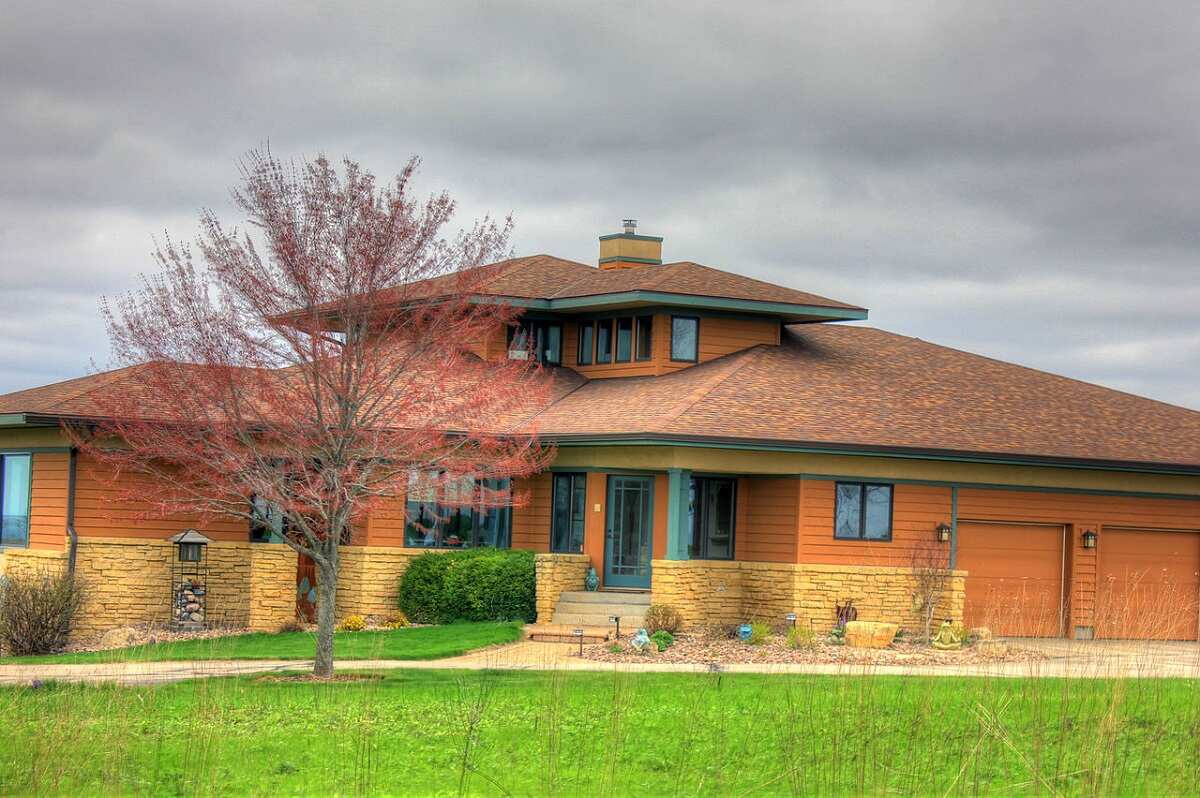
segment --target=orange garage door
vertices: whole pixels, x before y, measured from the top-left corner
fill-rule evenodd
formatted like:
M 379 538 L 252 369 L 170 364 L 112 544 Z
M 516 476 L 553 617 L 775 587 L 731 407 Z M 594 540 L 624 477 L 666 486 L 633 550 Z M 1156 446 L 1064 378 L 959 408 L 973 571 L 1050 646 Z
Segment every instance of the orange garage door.
M 958 521 L 957 568 L 967 570 L 964 617 L 967 627 L 986 626 L 996 634 L 1008 636 L 1045 637 L 1063 635 L 1063 556 L 1064 526 Z
M 1197 599 L 1200 588 L 1200 534 L 1193 532 L 1118 529 L 1103 528 L 1098 539 L 1099 569 L 1097 577 L 1096 618 L 1096 636 L 1112 638 L 1196 640 L 1199 623 Z

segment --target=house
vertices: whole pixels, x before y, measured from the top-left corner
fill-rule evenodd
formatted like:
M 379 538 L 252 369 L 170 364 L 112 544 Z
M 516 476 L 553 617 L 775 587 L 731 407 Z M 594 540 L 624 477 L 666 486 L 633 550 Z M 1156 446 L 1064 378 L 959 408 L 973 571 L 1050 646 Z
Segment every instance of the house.
M 539 419 L 540 434 L 558 446 L 553 467 L 517 485 L 531 496 L 525 507 L 445 510 L 418 483 L 389 510 L 373 513 L 344 550 L 338 612 L 385 613 L 395 608 L 397 578 L 412 557 L 427 549 L 491 544 L 538 551 L 538 621 L 606 622 L 609 614 L 637 617 L 649 601 L 675 605 L 691 627 L 735 623 L 753 617 L 830 627 L 836 604 L 853 601 L 861 618 L 915 624 L 914 569 L 935 561 L 946 585 L 937 614 L 1006 635 L 1195 639 L 1200 621 L 1200 413 L 858 324 L 868 318 L 865 308 L 690 262 L 662 262 L 662 238 L 640 234 L 630 225 L 602 238 L 596 267 L 540 254 L 487 265 L 480 301 L 505 300 L 524 310 L 520 325 L 477 342 L 483 358 L 537 357 L 555 373 L 556 398 Z M 92 464 L 73 450 L 58 428 L 62 419 L 88 417 L 95 391 L 121 390 L 121 371 L 0 396 L 4 552 L 0 565 L 11 572 L 61 562 L 69 528 L 78 534 L 79 567 L 92 588 L 81 630 L 167 619 L 172 548 L 166 539 L 195 521 L 177 517 L 148 520 L 107 494 Z M 299 565 L 290 549 L 271 540 L 269 524 L 208 523 L 209 617 L 266 630 L 295 613 Z M 600 594 L 580 593 L 589 566 L 600 576 Z

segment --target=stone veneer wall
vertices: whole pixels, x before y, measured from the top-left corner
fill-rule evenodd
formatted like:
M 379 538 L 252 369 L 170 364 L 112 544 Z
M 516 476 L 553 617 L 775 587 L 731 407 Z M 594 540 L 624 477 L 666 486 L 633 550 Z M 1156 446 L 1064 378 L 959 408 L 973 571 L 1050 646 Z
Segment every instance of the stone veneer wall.
M 347 615 L 378 616 L 396 615 L 399 611 L 398 596 L 400 578 L 414 558 L 424 553 L 448 551 L 444 549 L 361 546 L 343 546 L 340 550 L 341 557 L 336 605 L 339 619 Z
M 130 625 L 165 624 L 169 621 L 171 568 L 174 547 L 165 540 L 87 538 L 80 540 L 77 551 L 76 572 L 85 589 L 85 600 L 73 628 L 72 639 L 90 640 L 109 629 Z M 210 624 L 272 630 L 294 617 L 296 554 L 285 545 L 214 542 L 207 546 L 208 586 L 206 617 Z M 51 568 L 58 570 L 66 566 L 66 552 L 15 548 L 4 554 L 7 575 L 35 574 Z M 252 609 L 253 600 L 263 602 Z
M 799 624 L 809 624 L 818 633 L 826 633 L 835 624 L 835 605 L 852 598 L 860 620 L 895 622 L 908 631 L 917 631 L 920 622 L 913 604 L 913 575 L 908 568 L 844 565 L 825 565 L 735 561 L 655 560 L 652 564 L 652 603 L 672 605 L 681 612 L 686 628 L 728 625 L 757 619 L 783 625 L 786 614 L 796 612 Z M 935 617 L 962 621 L 966 571 L 953 571 L 949 592 Z
M 548 553 L 538 553 L 535 557 L 536 589 L 536 611 L 537 623 L 550 623 L 561 593 L 571 591 L 583 590 L 586 573 L 591 562 L 589 556 L 582 554 Z

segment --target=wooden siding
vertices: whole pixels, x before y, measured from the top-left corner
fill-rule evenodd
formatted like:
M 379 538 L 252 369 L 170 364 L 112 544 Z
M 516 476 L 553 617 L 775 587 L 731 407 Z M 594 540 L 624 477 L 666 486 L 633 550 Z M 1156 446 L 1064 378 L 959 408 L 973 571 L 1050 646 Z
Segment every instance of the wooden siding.
M 803 479 L 801 488 L 800 563 L 851 564 L 900 567 L 910 566 L 915 548 L 935 539 L 936 525 L 951 522 L 951 491 L 949 487 L 897 484 L 893 488 L 892 541 L 843 540 L 833 538 L 835 481 Z
M 75 527 L 80 537 L 133 538 L 164 539 L 186 528 L 196 528 L 213 540 L 247 542 L 249 534 L 246 520 L 231 518 L 203 518 L 180 513 L 160 513 L 150 501 L 131 500 L 124 496 L 130 489 L 144 485 L 145 495 L 152 495 L 155 489 L 145 478 L 124 473 L 116 485 L 103 470 L 104 466 L 81 454 L 77 463 Z
M 800 479 L 748 479 L 738 479 L 736 502 L 735 553 L 737 560 L 781 562 L 796 562 L 798 537 L 798 515 L 800 499 Z
M 375 505 L 368 514 L 365 525 L 355 525 L 355 534 L 352 540 L 354 545 L 362 545 L 400 547 L 404 547 L 404 531 L 406 519 L 406 496 L 383 499 Z M 360 528 L 364 531 L 361 537 L 357 533 Z
M 63 549 L 66 539 L 67 510 L 69 487 L 69 466 L 70 456 L 68 452 L 33 453 L 31 467 L 31 490 L 29 546 L 36 549 Z
M 514 488 L 517 494 L 524 496 L 525 505 L 513 508 L 512 527 L 512 547 L 542 552 L 549 551 L 550 539 L 550 527 L 552 508 L 552 476 L 548 471 L 526 479 L 515 480 Z

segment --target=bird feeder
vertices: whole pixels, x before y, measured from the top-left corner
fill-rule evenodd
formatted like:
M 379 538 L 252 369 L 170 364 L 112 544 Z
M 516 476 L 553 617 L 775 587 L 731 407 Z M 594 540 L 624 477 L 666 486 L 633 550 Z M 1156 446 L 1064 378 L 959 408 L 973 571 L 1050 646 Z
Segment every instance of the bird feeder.
M 167 539 L 173 546 L 173 556 L 171 570 L 171 603 L 170 628 L 177 631 L 201 630 L 207 627 L 208 568 L 207 561 L 207 547 L 211 540 L 193 529 L 187 529 Z

